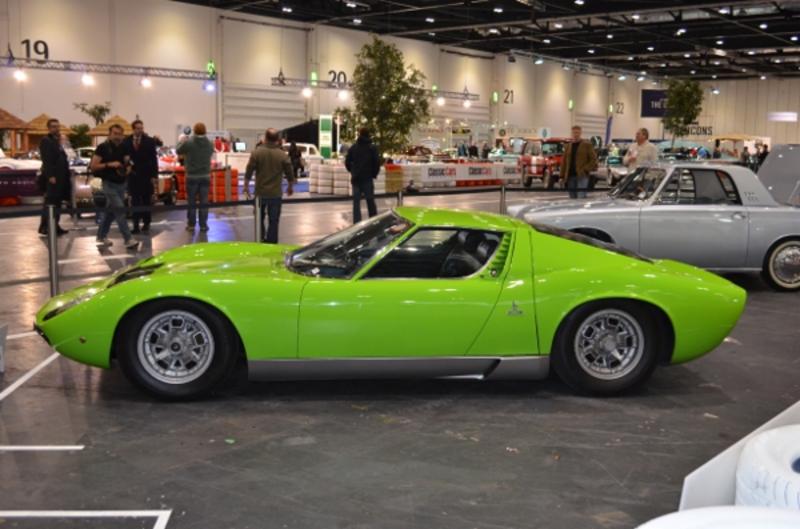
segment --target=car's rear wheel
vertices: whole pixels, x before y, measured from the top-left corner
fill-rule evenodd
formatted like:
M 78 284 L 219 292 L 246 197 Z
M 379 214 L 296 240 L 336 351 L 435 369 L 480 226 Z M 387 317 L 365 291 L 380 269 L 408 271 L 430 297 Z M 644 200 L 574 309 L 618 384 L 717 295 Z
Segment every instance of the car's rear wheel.
M 158 397 L 173 400 L 197 398 L 206 395 L 225 380 L 232 373 L 239 351 L 239 342 L 234 330 L 226 318 L 210 307 L 197 301 L 185 299 L 163 299 L 141 306 L 126 318 L 118 344 L 117 356 L 122 370 L 131 381 L 148 392 Z
M 659 346 L 656 337 L 657 326 L 652 310 L 644 304 L 622 300 L 610 300 L 591 303 L 581 306 L 568 315 L 559 327 L 552 352 L 552 362 L 554 370 L 563 381 L 579 392 L 600 395 L 612 395 L 628 390 L 644 382 L 651 374 L 657 363 Z
M 522 173 L 522 181 L 525 188 L 531 188 L 533 181 L 533 177 L 531 173 L 531 169 L 526 166 L 523 166 Z
M 800 291 L 800 239 L 793 239 L 784 241 L 774 246 L 769 252 L 765 259 L 762 275 L 768 284 L 776 290 L 789 291 Z

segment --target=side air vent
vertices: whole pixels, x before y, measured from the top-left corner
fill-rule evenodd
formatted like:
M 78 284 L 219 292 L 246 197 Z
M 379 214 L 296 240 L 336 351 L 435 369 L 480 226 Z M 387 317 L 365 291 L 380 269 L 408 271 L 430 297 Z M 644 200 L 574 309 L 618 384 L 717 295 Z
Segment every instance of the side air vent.
M 487 271 L 491 276 L 495 277 L 501 274 L 503 271 L 509 256 L 511 245 L 512 234 L 506 232 L 500 244 L 495 252 L 487 269 Z

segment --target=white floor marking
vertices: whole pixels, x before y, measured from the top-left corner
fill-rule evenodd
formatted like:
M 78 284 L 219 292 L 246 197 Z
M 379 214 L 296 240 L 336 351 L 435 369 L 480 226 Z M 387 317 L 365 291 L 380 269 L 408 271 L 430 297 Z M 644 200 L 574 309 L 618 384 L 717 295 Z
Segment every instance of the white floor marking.
M 81 262 L 92 261 L 99 259 L 104 260 L 114 260 L 137 259 L 141 259 L 141 256 L 134 254 L 127 255 L 103 255 L 93 256 L 89 258 L 78 258 L 58 260 L 59 265 L 75 263 Z
M 39 334 L 34 331 L 27 331 L 29 332 L 25 332 L 14 334 L 8 335 L 6 339 L 8 341 L 10 341 L 29 337 L 34 336 L 39 336 L 37 335 Z
M 79 510 L 70 511 L 44 510 L 37 510 L 35 511 L 0 511 L 0 520 L 11 518 L 78 518 L 90 518 L 94 519 L 99 518 L 157 518 L 152 529 L 166 529 L 172 510 L 147 510 L 135 511 L 117 510 L 95 511 L 87 510 L 83 511 Z
M 46 452 L 53 451 L 81 451 L 85 449 L 85 445 L 0 445 L 0 452 L 42 451 Z
M 58 353 L 54 353 L 13 383 L 0 393 L 0 403 L 22 385 L 44 368 L 55 360 L 60 356 Z

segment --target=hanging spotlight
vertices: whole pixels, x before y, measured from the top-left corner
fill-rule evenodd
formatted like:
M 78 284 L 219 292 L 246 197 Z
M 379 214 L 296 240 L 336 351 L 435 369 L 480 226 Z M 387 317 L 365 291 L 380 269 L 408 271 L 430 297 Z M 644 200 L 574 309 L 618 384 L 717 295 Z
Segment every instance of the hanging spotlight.
M 470 108 L 471 106 L 471 102 L 469 99 L 465 99 L 462 103 L 464 108 Z
M 618 80 L 621 81 L 625 81 L 627 78 L 627 76 L 623 74 L 622 74 L 618 76 Z
M 542 57 L 537 57 L 536 59 L 535 57 L 534 64 L 537 65 L 541 65 L 544 63 L 544 59 L 540 58 Z
M 84 73 L 81 78 L 81 81 L 84 86 L 93 86 L 95 85 L 95 81 L 94 77 L 90 74 L 88 73 Z
M 312 89 L 309 87 L 304 87 L 301 91 L 301 95 L 305 98 L 311 98 L 313 94 Z
M 441 97 L 441 96 L 436 99 L 436 104 L 441 107 L 445 105 L 445 101 L 444 97 Z
M 140 85 L 144 88 L 148 89 L 152 87 L 152 82 L 150 78 L 148 77 L 143 77 L 140 81 Z
M 711 89 L 711 93 L 714 95 L 718 95 L 720 94 L 720 90 L 717 88 L 715 87 Z
M 25 71 L 21 69 L 16 69 L 13 74 L 14 79 L 18 81 L 19 82 L 25 82 L 28 78 L 28 77 Z
M 346 101 L 349 97 L 349 92 L 346 90 L 339 90 L 337 94 L 337 98 L 341 101 Z
M 205 81 L 203 85 L 203 89 L 207 92 L 214 92 L 216 89 L 216 85 L 215 81 L 209 79 Z
M 415 98 L 411 97 L 409 100 L 410 105 L 415 103 Z
M 636 78 L 636 79 L 638 82 L 642 82 L 646 80 L 645 76 L 641 75 Z

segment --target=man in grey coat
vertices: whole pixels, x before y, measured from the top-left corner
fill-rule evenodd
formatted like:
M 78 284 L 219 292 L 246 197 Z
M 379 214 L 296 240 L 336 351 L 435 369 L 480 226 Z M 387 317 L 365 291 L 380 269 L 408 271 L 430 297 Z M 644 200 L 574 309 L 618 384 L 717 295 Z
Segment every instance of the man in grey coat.
M 184 163 L 186 178 L 186 192 L 189 208 L 187 212 L 187 231 L 194 231 L 197 219 L 195 204 L 199 201 L 199 218 L 200 230 L 204 232 L 208 231 L 208 198 L 211 174 L 211 159 L 215 152 L 214 145 L 206 136 L 206 126 L 202 123 L 195 123 L 193 130 L 193 135 L 178 145 L 176 150 L 177 154 L 184 157 Z

